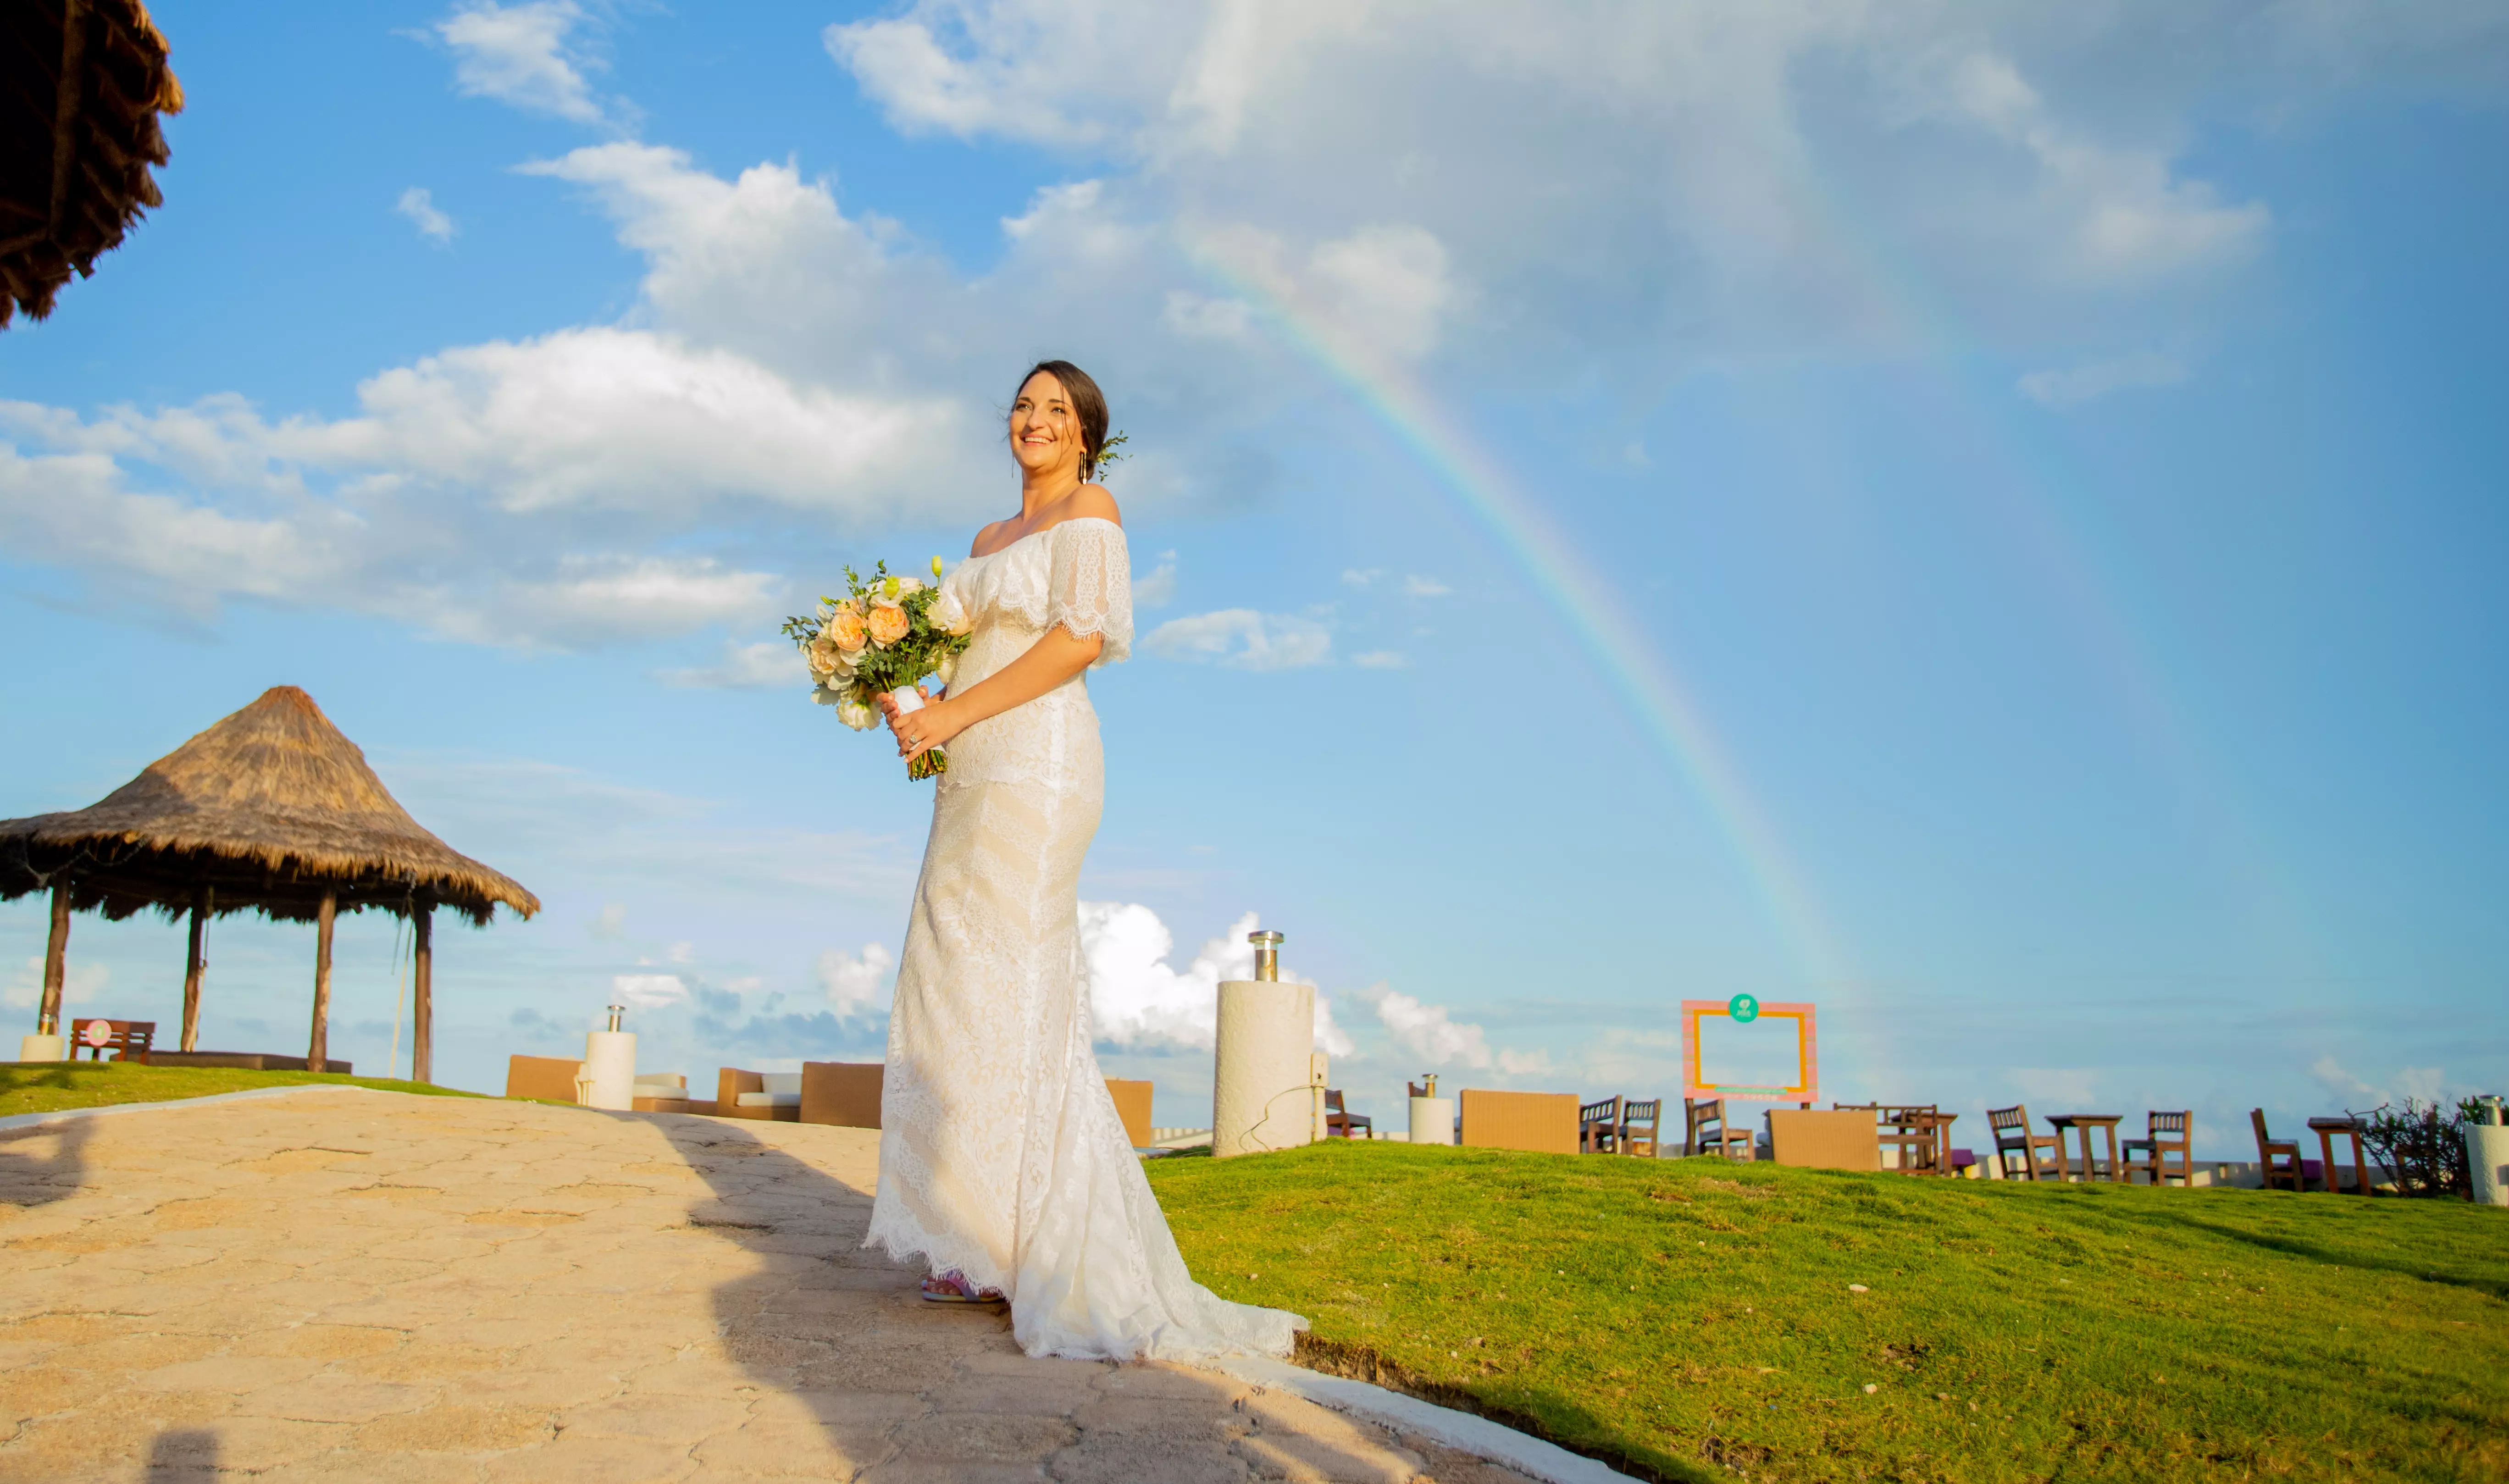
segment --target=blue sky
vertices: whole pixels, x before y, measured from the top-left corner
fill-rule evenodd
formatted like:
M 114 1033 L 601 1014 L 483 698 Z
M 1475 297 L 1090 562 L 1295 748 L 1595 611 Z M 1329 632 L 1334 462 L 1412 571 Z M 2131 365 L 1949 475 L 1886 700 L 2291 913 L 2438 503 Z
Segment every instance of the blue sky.
M 157 5 L 187 93 L 159 210 L 44 322 L 0 335 L 0 612 L 18 638 L 0 816 L 83 805 L 272 684 L 307 687 L 425 824 L 539 893 L 542 916 L 446 936 L 438 967 L 438 1073 L 494 1091 L 508 1052 L 564 1053 L 624 987 L 654 1069 L 874 1055 L 929 802 L 891 758 L 811 707 L 772 630 L 847 562 L 951 555 L 1017 498 L 993 422 L 1021 366 L 1050 353 L 1091 368 L 1140 455 L 1116 472 L 1142 594 L 1141 654 L 1092 683 L 1108 732 L 1109 806 L 1084 888 L 1107 1065 L 1157 1080 L 1161 1122 L 1207 1123 L 1209 946 L 1256 912 L 1330 1004 L 1338 1083 L 1382 1118 L 1424 1068 L 1472 1085 L 1678 1094 L 1677 1002 L 1743 992 L 1820 1005 L 1824 1095 L 2064 1110 L 2195 1106 L 2207 1150 L 2237 1153 L 2250 1105 L 2279 1117 L 2508 1083 L 2503 555 L 2509 22 L 2483 6 L 2223 6 L 2156 21 L 2137 8 L 1285 5 L 977 0 L 874 8 L 564 3 L 222 7 Z M 312 936 L 235 918 L 215 927 L 204 1043 L 292 1051 L 304 1036 Z M 70 949 L 80 1009 L 172 1022 L 180 930 L 80 920 Z M 343 928 L 334 1050 L 379 1071 L 393 1047 L 393 926 L 358 917 Z M 29 1023 L 42 906 L 0 908 L 0 986 Z

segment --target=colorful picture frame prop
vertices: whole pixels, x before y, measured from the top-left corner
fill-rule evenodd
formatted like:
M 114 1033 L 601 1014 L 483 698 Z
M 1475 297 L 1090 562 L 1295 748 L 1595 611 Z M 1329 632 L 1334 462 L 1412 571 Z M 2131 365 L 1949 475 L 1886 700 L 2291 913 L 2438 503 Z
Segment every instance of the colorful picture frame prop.
M 1818 1099 L 1816 1014 L 1811 1002 L 1760 1002 L 1745 994 L 1728 1001 L 1683 1000 L 1681 1014 L 1685 1097 L 1807 1102 Z M 1792 1062 L 1791 1083 L 1784 1072 L 1770 1073 Z

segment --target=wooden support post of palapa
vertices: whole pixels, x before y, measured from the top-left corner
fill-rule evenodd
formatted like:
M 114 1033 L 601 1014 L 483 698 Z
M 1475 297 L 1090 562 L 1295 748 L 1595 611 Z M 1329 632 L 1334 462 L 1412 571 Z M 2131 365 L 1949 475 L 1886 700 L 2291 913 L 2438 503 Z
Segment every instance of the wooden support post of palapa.
M 319 1072 L 327 1070 L 327 1017 L 330 999 L 333 939 L 337 905 L 336 889 L 325 888 L 318 909 L 316 975 L 311 1034 L 307 1062 L 309 1071 Z
M 414 1034 L 412 1081 L 431 1084 L 431 901 L 421 900 L 415 905 L 413 912 L 414 945 L 413 959 Z
M 194 885 L 189 924 L 187 965 L 184 983 L 179 1051 L 189 1054 L 197 1050 L 201 992 L 206 965 L 205 952 L 205 928 L 207 917 L 214 906 L 214 887 L 204 881 Z
M 44 964 L 43 981 L 39 1010 L 38 1034 L 62 1035 L 60 1020 L 64 993 L 66 943 L 69 937 L 71 909 L 71 881 L 67 872 L 56 875 L 53 887 L 50 929 Z

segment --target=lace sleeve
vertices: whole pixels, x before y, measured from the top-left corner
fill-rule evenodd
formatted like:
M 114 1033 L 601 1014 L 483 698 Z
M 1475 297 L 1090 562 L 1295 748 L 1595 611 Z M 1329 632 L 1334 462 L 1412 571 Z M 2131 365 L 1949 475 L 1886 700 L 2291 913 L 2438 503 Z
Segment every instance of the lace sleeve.
M 1127 659 L 1133 635 L 1128 547 L 1122 527 L 1105 519 L 1086 517 L 1058 524 L 1051 536 L 1048 623 L 1059 623 L 1077 637 L 1104 636 L 1104 647 L 1092 669 Z

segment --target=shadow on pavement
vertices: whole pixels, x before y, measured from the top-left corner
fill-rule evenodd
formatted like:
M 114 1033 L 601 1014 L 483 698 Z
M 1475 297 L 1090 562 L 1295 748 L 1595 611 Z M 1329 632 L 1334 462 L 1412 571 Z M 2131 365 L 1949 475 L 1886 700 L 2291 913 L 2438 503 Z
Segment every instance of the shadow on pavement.
M 84 1149 L 93 1132 L 93 1120 L 81 1118 L 47 1127 L 38 1126 L 0 1133 L 0 1204 L 28 1208 L 66 1199 L 80 1190 L 86 1170 Z
M 1245 1385 L 1214 1372 L 1023 1355 L 1001 1309 L 926 1304 L 916 1291 L 922 1270 L 862 1247 L 873 1194 L 721 1120 L 665 1119 L 665 1136 L 710 1189 L 689 1211 L 690 1227 L 751 1253 L 758 1269 L 713 1293 L 725 1355 L 761 1389 L 786 1395 L 868 1484 L 889 1477 L 979 1479 L 1048 1476 L 1072 1483 L 1156 1479 L 1166 1484 L 1232 1484 L 1263 1477 L 1390 1478 L 1371 1433 L 1292 1398 L 1249 1396 Z M 737 1469 L 774 1461 L 712 1456 L 702 1462 Z

